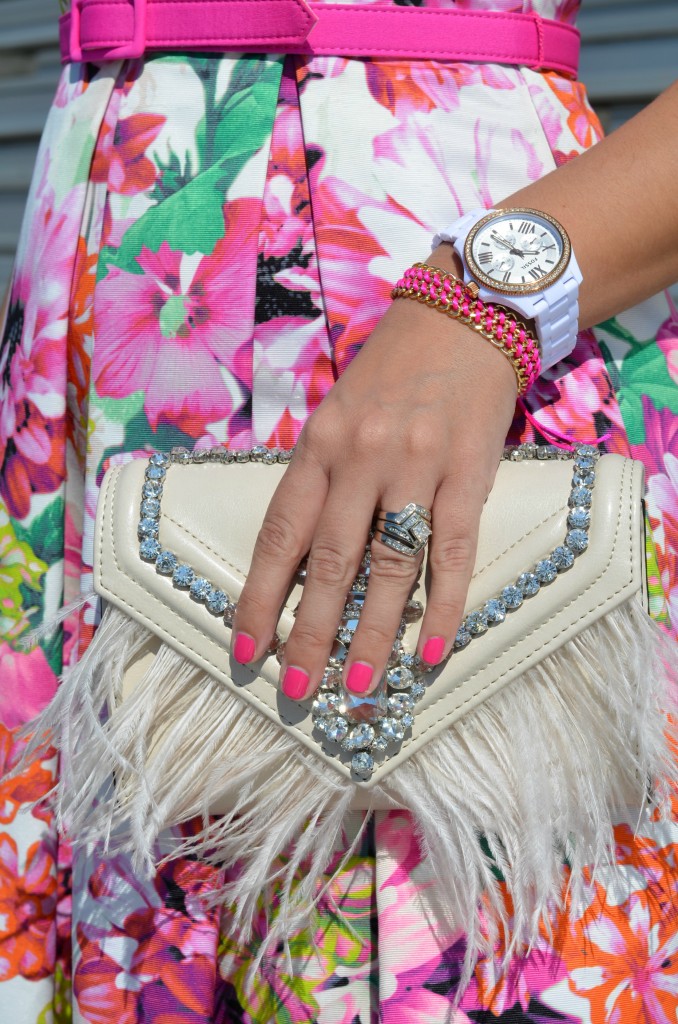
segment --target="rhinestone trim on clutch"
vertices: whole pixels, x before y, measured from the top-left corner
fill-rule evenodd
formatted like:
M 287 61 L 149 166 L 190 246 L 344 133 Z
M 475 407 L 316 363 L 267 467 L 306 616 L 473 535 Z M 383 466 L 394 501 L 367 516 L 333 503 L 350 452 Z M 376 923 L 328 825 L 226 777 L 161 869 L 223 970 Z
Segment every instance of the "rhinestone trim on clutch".
M 414 723 L 417 703 L 425 694 L 424 676 L 431 670 L 415 655 L 405 651 L 402 641 L 407 625 L 421 618 L 424 609 L 419 601 L 411 600 L 406 604 L 387 668 L 374 693 L 359 698 L 343 690 L 341 670 L 359 621 L 370 576 L 369 545 L 347 598 L 329 664 L 310 708 L 318 741 L 341 759 L 349 759 L 354 776 L 360 781 L 369 778 L 375 766 L 375 758 L 395 753 Z M 600 454 L 592 445 L 578 445 L 572 453 L 552 446 L 527 443 L 505 449 L 503 458 L 513 461 L 553 459 L 573 459 L 574 470 L 568 503 L 568 529 L 563 543 L 479 608 L 468 613 L 460 624 L 450 657 L 495 627 L 573 566 L 575 558 L 587 550 L 596 462 Z M 290 462 L 292 451 L 257 448 L 235 451 L 221 447 L 191 452 L 184 448 L 173 448 L 170 454 L 157 452 L 150 455 L 141 496 L 138 529 L 140 558 L 155 565 L 156 572 L 215 617 L 221 617 L 228 628 L 232 624 L 235 604 L 221 588 L 196 572 L 193 567 L 180 562 L 176 554 L 163 547 L 158 536 L 164 480 L 170 466 L 209 462 L 283 464 Z M 282 661 L 284 646 L 276 637 L 270 650 Z M 303 562 L 296 577 L 302 584 L 306 573 Z

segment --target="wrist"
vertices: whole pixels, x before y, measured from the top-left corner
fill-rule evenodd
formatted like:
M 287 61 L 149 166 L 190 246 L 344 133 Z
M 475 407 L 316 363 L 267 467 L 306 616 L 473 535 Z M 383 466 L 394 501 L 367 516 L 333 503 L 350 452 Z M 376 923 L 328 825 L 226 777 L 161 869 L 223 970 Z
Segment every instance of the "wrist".
M 479 334 L 502 353 L 512 366 L 516 376 L 519 394 L 524 395 L 540 373 L 540 356 L 538 343 L 534 335 L 512 310 L 501 305 L 482 301 L 478 295 L 478 288 L 473 282 L 467 286 L 459 276 L 433 264 L 417 263 L 405 271 L 403 277 L 398 280 L 392 292 L 393 299 L 408 299 L 427 306 Z

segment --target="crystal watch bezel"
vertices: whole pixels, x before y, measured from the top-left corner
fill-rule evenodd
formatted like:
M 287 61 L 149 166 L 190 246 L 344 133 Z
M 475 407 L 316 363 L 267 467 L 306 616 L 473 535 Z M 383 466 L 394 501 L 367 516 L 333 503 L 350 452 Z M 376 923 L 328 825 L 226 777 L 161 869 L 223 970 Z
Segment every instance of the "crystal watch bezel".
M 469 271 L 477 282 L 497 293 L 507 295 L 534 295 L 544 291 L 564 274 L 571 259 L 571 244 L 568 234 L 562 226 L 554 217 L 540 210 L 519 207 L 495 210 L 479 220 L 469 231 L 464 244 L 464 258 Z M 549 222 L 560 235 L 562 243 L 562 253 L 555 267 L 540 279 L 531 283 L 517 284 L 499 282 L 483 272 L 473 257 L 472 250 L 474 239 L 482 228 L 491 221 L 518 214 L 524 217 L 537 218 Z

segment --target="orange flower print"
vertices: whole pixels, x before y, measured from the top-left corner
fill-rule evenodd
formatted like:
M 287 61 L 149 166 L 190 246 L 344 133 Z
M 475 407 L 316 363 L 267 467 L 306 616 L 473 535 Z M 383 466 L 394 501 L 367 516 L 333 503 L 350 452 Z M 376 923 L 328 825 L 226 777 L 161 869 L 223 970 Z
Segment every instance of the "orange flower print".
M 22 805 L 45 797 L 55 783 L 52 772 L 45 768 L 41 759 L 35 759 L 29 767 L 16 776 L 8 777 L 11 770 L 16 764 L 23 749 L 23 744 L 17 741 L 10 730 L 0 723 L 0 824 L 7 824 L 13 821 Z M 41 816 L 34 808 L 33 816 Z
M 166 120 L 165 116 L 148 113 L 142 113 L 119 120 L 113 129 L 111 125 L 106 125 L 103 130 L 109 132 L 113 130 L 113 143 L 110 153 L 104 152 L 108 147 L 100 145 L 95 156 L 92 171 L 92 180 L 97 181 L 106 181 L 110 192 L 133 195 L 148 190 L 153 184 L 157 174 L 155 165 L 145 154 L 160 132 Z
M 29 847 L 24 864 L 20 864 L 17 846 L 13 838 L 6 834 L 0 834 L 0 982 L 19 976 L 33 980 L 47 977 L 54 969 L 56 930 L 55 916 L 56 888 L 53 859 L 44 843 L 36 842 Z
M 582 148 L 588 148 L 603 137 L 603 132 L 599 119 L 590 106 L 587 99 L 585 86 L 580 82 L 568 80 L 555 73 L 545 73 L 543 77 L 560 102 L 568 111 L 567 123 L 574 137 Z
M 591 1020 L 597 1024 L 668 1024 L 675 1019 L 675 1008 L 678 995 L 678 931 L 675 914 L 666 912 L 664 901 L 656 900 L 646 892 L 635 893 L 620 907 L 605 905 L 599 889 L 600 899 L 580 922 L 582 947 L 592 966 L 575 967 L 570 973 L 569 983 L 574 992 L 591 1002 Z

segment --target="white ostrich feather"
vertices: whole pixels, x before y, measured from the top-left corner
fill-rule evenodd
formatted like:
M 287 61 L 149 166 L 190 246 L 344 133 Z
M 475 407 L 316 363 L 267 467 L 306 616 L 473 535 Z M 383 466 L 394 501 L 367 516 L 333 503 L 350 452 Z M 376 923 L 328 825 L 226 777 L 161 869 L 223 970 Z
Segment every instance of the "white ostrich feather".
M 374 803 L 409 809 L 436 882 L 435 903 L 449 926 L 463 928 L 469 938 L 462 983 L 469 979 L 476 957 L 503 932 L 508 958 L 529 946 L 562 900 L 564 860 L 571 866 L 569 889 L 575 901 L 581 892 L 584 868 L 614 865 L 613 823 L 626 819 L 635 828 L 643 806 L 665 808 L 672 774 L 668 712 L 673 711 L 673 651 L 635 598 L 603 618 L 425 745 L 385 778 L 374 791 Z M 204 824 L 198 835 L 176 843 L 171 855 L 189 854 L 226 868 L 239 864 L 240 873 L 213 897 L 233 906 L 232 931 L 247 940 L 260 899 L 278 906 L 258 958 L 311 923 L 325 873 L 352 801 L 352 787 L 289 735 L 118 610 L 109 607 L 86 655 L 64 680 L 53 702 L 32 726 L 28 758 L 50 743 L 61 752 L 61 777 L 54 795 L 59 824 L 77 844 L 99 842 L 108 852 L 128 851 L 138 871 L 153 872 L 159 839 L 171 827 L 198 815 Z M 122 701 L 124 673 L 145 654 L 149 665 Z M 231 813 L 211 820 L 210 806 L 230 799 Z M 495 874 L 500 870 L 513 912 L 507 919 L 505 893 Z

